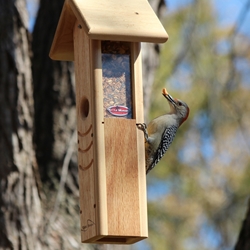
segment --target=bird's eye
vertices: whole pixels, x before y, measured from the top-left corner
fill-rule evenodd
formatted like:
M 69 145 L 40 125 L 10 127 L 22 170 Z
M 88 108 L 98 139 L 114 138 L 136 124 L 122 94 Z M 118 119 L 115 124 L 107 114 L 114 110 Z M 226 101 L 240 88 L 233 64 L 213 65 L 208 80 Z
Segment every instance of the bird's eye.
M 177 105 L 182 106 L 182 103 L 180 102 L 177 103 L 179 104 Z

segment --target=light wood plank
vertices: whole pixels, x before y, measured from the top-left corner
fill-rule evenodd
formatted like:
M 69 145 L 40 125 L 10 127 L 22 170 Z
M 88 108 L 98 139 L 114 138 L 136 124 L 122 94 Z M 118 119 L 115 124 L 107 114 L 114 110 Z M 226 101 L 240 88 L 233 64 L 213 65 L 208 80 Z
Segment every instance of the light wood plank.
M 163 43 L 167 41 L 168 35 L 164 28 L 149 4 L 147 0 L 128 0 L 124 1 L 110 0 L 66 0 L 62 11 L 53 42 L 50 53 L 50 57 L 54 60 L 64 60 L 69 61 L 74 60 L 73 42 L 72 38 L 75 20 L 78 19 L 82 27 L 91 39 L 102 40 L 128 41 L 133 42 L 142 42 Z
M 141 47 L 140 43 L 131 43 L 131 62 L 133 66 L 131 74 L 133 85 L 133 95 L 134 111 L 133 109 L 134 115 L 135 120 L 136 118 L 136 123 L 144 123 L 143 95 L 142 71 Z M 140 200 L 141 232 L 142 236 L 148 237 L 148 231 L 147 208 L 147 198 L 145 166 L 145 152 L 144 137 L 143 132 L 137 129 L 136 131 L 137 135 L 138 167 L 138 173 Z
M 56 31 L 50 51 L 49 55 L 51 59 L 55 60 L 59 60 L 74 61 L 74 46 L 73 35 L 74 27 L 76 20 L 76 18 L 74 14 L 69 5 L 68 1 L 65 1 Z
M 94 160 L 94 150 L 95 144 L 93 140 L 93 104 L 91 92 L 91 81 L 90 52 L 90 44 L 89 39 L 83 30 L 78 27 L 76 22 L 74 34 L 74 45 L 76 54 L 75 61 L 76 91 L 77 126 L 78 134 L 78 161 L 79 179 L 80 201 L 81 234 L 83 242 L 86 239 L 96 236 L 98 226 L 98 222 L 96 219 L 96 210 L 98 207 L 95 190 L 95 185 L 94 170 L 96 162 Z M 84 100 L 88 99 L 89 105 L 89 111 L 87 117 L 84 117 L 83 110 L 86 109 Z
M 107 187 L 108 227 L 109 235 L 113 235 L 120 236 L 124 235 L 131 236 L 140 236 L 140 206 L 139 202 L 140 198 L 138 183 L 137 149 L 136 127 L 135 120 L 131 119 L 113 118 L 105 118 L 104 122 L 105 132 L 105 144 L 107 176 Z
M 92 81 L 91 79 L 92 89 L 91 97 L 93 101 L 93 106 L 94 110 L 93 114 L 94 122 L 94 138 L 95 146 L 94 157 L 96 165 L 95 172 L 95 180 L 96 178 L 95 190 L 98 203 L 98 208 L 96 211 L 96 215 L 99 223 L 97 233 L 100 235 L 106 235 L 108 232 L 107 209 L 107 201 L 106 178 L 105 151 L 104 132 L 104 125 L 103 102 L 102 72 L 101 49 L 101 41 L 95 40 L 90 40 L 91 61 L 90 62 L 92 66 L 91 73 Z
M 70 5 L 77 18 L 83 23 L 88 34 L 91 39 L 105 40 L 109 35 L 108 39 L 126 41 L 133 41 L 156 42 L 166 42 L 168 36 L 165 30 L 147 0 L 128 0 L 124 1 L 110 0 L 84 0 L 86 1 L 78 0 L 69 0 Z

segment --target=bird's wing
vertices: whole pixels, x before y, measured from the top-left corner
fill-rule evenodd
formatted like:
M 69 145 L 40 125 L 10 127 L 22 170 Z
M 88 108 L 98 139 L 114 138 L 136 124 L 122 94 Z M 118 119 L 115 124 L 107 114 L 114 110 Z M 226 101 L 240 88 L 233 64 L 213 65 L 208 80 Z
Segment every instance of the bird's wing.
M 176 132 L 178 128 L 178 127 L 173 125 L 173 126 L 166 128 L 162 135 L 162 139 L 155 155 L 154 159 L 152 163 L 148 168 L 146 171 L 147 175 L 149 171 L 151 171 L 164 155 L 168 149 L 172 142 L 175 136 Z

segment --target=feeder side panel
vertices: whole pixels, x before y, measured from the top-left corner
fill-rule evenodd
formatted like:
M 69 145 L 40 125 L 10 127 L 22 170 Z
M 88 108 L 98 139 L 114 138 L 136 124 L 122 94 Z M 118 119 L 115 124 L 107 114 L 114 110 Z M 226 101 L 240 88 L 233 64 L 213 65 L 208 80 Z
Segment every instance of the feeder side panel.
M 78 135 L 78 162 L 79 180 L 80 202 L 81 231 L 82 241 L 89 238 L 96 236 L 97 226 L 98 228 L 98 222 L 96 219 L 96 209 L 98 209 L 95 191 L 95 179 L 94 170 L 95 166 L 94 153 L 93 126 L 93 104 L 91 96 L 91 79 L 90 52 L 90 44 L 89 39 L 80 28 L 75 24 L 74 40 L 75 60 L 76 90 L 77 125 Z
M 132 83 L 133 103 L 133 110 L 134 118 L 136 119 L 136 123 L 144 123 L 143 95 L 142 72 L 141 44 L 134 41 L 131 45 L 131 63 L 134 67 L 131 67 L 131 75 Z M 145 167 L 145 149 L 144 136 L 139 129 L 136 130 L 137 136 L 137 149 L 138 155 L 137 153 L 138 159 L 138 173 L 140 200 L 140 205 L 141 227 L 141 235 L 147 237 L 148 237 L 148 230 L 147 207 L 147 197 Z

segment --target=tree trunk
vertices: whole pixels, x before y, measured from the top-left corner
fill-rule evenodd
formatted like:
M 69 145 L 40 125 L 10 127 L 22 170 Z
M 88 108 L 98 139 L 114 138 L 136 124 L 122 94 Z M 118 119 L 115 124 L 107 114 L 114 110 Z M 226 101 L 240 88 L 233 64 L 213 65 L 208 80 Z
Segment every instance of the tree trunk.
M 38 238 L 40 226 L 42 219 L 42 211 L 38 186 L 39 182 L 37 172 L 37 165 L 32 141 L 33 123 L 33 97 L 31 77 L 31 67 L 28 34 L 27 30 L 28 24 L 28 20 L 25 0 L 1 0 L 0 15 L 0 88 L 0 162 L 1 169 L 0 172 L 0 204 L 1 208 L 0 217 L 0 247 L 4 249 L 40 249 L 41 245 Z
M 246 215 L 246 217 L 243 222 L 241 230 L 239 235 L 238 240 L 235 247 L 235 250 L 249 250 L 250 248 L 250 198 L 248 204 L 248 209 Z
M 49 57 L 49 53 L 64 1 L 65 0 L 50 1 L 52 0 L 41 0 L 37 18 L 34 29 L 32 45 L 33 57 L 32 61 L 34 92 L 35 115 L 34 119 L 35 127 L 34 141 L 36 146 L 36 153 L 40 169 L 42 181 L 48 183 L 53 186 L 60 177 L 59 176 L 65 155 L 67 151 L 70 139 L 75 129 L 76 120 L 74 82 L 73 62 L 67 62 L 52 61 Z

